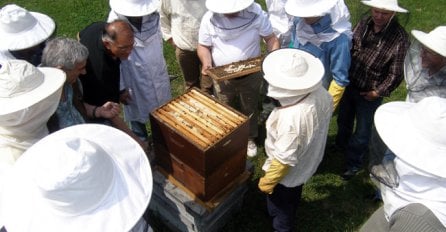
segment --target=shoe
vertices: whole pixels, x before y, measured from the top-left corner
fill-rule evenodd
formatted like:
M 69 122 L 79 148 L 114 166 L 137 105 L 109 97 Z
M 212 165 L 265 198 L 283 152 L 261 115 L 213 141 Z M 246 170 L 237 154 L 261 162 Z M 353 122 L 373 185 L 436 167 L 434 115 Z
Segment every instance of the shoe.
M 359 169 L 357 168 L 349 168 L 351 169 L 347 169 L 341 176 L 344 180 L 349 180 L 355 176 L 359 171 Z
M 254 141 L 252 140 L 248 140 L 247 152 L 247 156 L 250 157 L 255 157 L 257 154 L 257 147 Z

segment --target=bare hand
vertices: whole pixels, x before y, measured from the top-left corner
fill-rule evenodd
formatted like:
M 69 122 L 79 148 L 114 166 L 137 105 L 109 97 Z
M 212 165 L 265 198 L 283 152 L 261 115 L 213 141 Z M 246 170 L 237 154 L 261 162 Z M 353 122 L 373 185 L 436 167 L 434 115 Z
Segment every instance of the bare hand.
M 202 72 L 201 70 L 202 75 L 208 75 L 207 70 L 213 67 L 210 65 L 203 65 L 202 68 Z
M 97 117 L 108 118 L 106 119 L 112 118 L 118 115 L 119 115 L 121 109 L 120 108 L 119 104 L 114 102 L 108 101 L 102 106 L 97 109 Z
M 373 101 L 380 97 L 380 95 L 374 90 L 366 92 L 360 92 L 360 95 L 364 97 L 365 99 L 369 101 Z

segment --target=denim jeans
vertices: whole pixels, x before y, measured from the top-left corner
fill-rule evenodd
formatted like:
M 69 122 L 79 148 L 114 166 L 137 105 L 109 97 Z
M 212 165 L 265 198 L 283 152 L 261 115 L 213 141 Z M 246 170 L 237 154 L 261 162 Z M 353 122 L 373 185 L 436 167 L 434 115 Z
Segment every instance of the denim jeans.
M 137 135 L 141 140 L 146 141 L 148 140 L 148 133 L 145 124 L 137 121 L 131 121 L 129 127 L 135 135 Z
M 379 98 L 373 101 L 369 101 L 360 95 L 360 91 L 354 87 L 350 86 L 347 86 L 339 105 L 339 111 L 337 120 L 338 128 L 336 139 L 336 145 L 345 151 L 345 153 L 347 164 L 347 169 L 358 168 L 358 169 L 362 167 L 364 157 L 368 150 L 368 146 L 372 129 L 375 110 L 382 104 L 382 97 Z

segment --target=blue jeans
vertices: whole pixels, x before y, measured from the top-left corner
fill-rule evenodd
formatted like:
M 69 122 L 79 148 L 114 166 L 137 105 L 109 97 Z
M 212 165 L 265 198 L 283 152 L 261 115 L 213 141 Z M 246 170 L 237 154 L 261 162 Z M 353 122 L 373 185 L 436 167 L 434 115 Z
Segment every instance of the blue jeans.
M 137 135 L 141 140 L 146 141 L 148 140 L 148 133 L 145 124 L 137 121 L 130 121 L 129 126 L 129 127 L 135 135 Z
M 354 87 L 350 86 L 347 86 L 339 105 L 339 111 L 337 120 L 338 128 L 336 139 L 336 145 L 342 149 L 344 149 L 347 163 L 347 169 L 357 168 L 358 169 L 362 167 L 364 157 L 368 150 L 368 146 L 372 129 L 375 110 L 382 104 L 382 97 L 379 98 L 373 101 L 369 101 L 360 95 L 360 91 Z

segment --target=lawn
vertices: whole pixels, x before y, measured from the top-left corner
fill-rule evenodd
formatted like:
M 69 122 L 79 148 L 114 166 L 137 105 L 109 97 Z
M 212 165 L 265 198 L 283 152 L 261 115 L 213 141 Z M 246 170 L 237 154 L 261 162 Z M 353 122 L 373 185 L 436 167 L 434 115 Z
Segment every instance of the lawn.
M 327 148 L 325 156 L 317 172 L 305 186 L 300 208 L 296 216 L 296 223 L 299 231 L 356 231 L 367 219 L 375 209 L 379 207 L 380 203 L 373 201 L 369 196 L 375 191 L 366 171 L 362 171 L 360 175 L 347 182 L 342 180 L 339 176 L 344 166 L 344 160 L 342 154 Z M 14 1 L 2 0 L 0 6 L 9 3 L 15 3 L 32 11 L 42 12 L 55 19 L 57 26 L 57 36 L 75 37 L 76 33 L 92 22 L 105 20 L 109 10 L 108 0 L 18 0 Z M 261 144 L 259 148 L 260 154 L 251 160 L 256 168 L 249 185 L 249 190 L 244 200 L 243 209 L 224 227 L 223 231 L 235 231 L 252 232 L 271 231 L 271 222 L 267 215 L 264 196 L 257 188 L 258 178 L 263 174 L 260 168 L 265 158 L 263 147 Z M 400 4 L 412 13 L 399 16 L 400 21 L 405 27 L 408 32 L 413 29 L 429 31 L 441 24 L 446 25 L 446 20 L 444 0 L 400 0 Z M 354 25 L 362 15 L 367 12 L 368 8 L 362 5 L 359 0 L 345 0 L 352 14 L 352 21 Z M 172 47 L 166 44 L 164 51 L 170 74 L 181 76 Z M 385 101 L 391 101 L 404 99 L 405 95 L 404 83 Z M 172 89 L 175 96 L 182 93 L 183 89 L 182 78 L 178 78 L 172 82 Z M 327 144 L 332 144 L 336 132 L 336 116 L 334 114 L 331 125 Z M 169 231 L 156 219 L 154 226 L 157 231 Z M 257 141 L 262 144 L 263 136 Z M 262 135 L 264 135 L 264 130 L 261 126 Z

